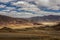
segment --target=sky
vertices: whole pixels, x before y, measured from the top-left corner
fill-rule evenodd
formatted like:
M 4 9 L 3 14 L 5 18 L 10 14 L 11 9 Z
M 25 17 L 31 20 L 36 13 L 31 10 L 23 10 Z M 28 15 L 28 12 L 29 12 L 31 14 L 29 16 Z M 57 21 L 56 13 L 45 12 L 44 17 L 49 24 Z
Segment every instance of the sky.
M 38 16 L 53 15 L 60 15 L 60 0 L 0 0 L 0 15 L 4 15 L 17 18 L 26 18 Z

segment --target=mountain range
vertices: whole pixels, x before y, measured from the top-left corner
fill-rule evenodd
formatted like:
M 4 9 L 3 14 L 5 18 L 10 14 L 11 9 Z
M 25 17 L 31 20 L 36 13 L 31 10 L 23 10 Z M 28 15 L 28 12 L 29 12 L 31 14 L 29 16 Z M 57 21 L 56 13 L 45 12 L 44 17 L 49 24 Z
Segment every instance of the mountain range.
M 40 16 L 29 18 L 31 21 L 35 22 L 46 21 L 60 21 L 60 16 L 56 15 L 47 15 L 49 16 L 44 16 L 40 17 Z
M 43 25 L 41 24 L 37 23 L 42 21 L 43 23 L 44 21 L 47 22 L 47 21 L 52 22 L 50 21 L 54 22 L 52 21 L 56 22 L 54 21 L 60 21 L 60 16 L 56 15 L 52 15 L 44 16 L 40 17 L 40 16 L 28 18 L 15 18 L 7 16 L 1 15 L 0 16 L 0 26 L 3 27 L 10 27 L 15 28 L 19 28 L 32 27 L 34 25 Z

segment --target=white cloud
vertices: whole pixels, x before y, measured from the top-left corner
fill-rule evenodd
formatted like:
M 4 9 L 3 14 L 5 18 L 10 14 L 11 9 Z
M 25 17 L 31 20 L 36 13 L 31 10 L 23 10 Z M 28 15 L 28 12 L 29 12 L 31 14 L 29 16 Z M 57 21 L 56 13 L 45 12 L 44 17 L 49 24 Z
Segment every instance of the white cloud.
M 38 6 L 45 6 L 49 8 L 50 9 L 55 10 L 59 10 L 60 8 L 60 0 L 33 0 L 37 5 Z
M 15 5 L 19 7 L 26 7 L 24 8 L 28 7 L 32 8 L 31 7 L 33 8 L 37 6 L 45 6 L 49 8 L 47 9 L 58 10 L 60 9 L 60 0 L 26 0 L 22 1 L 12 2 L 12 5 Z M 38 5 L 28 4 L 30 3 L 27 3 L 31 1 L 33 1 Z
M 39 12 L 41 10 L 37 8 L 20 8 L 17 10 L 23 10 L 35 12 Z
M 2 5 L 1 3 L 0 8 L 5 8 L 6 6 L 7 5 Z
M 42 11 L 38 12 L 35 14 L 34 14 L 27 12 L 22 12 L 12 11 L 10 12 L 0 11 L 0 15 L 4 15 L 16 18 L 26 18 L 38 16 L 50 15 L 60 15 L 60 13 L 48 12 Z
M 12 11 L 8 13 L 9 12 L 0 11 L 0 15 L 4 15 L 12 17 L 21 18 L 27 18 L 35 16 L 31 13 L 26 12 L 24 13 L 25 12 L 20 12 Z
M 33 4 L 29 4 L 28 2 L 24 1 L 20 1 L 16 2 L 13 2 L 12 5 L 14 5 L 18 7 L 23 7 L 18 9 L 18 10 L 22 10 L 31 11 L 39 12 L 40 10 L 37 6 Z
M 13 7 L 6 7 L 6 9 L 12 11 L 17 9 Z
M 16 8 L 12 7 L 5 7 L 5 10 L 2 10 L 2 12 L 10 12 L 16 10 Z
M 28 4 L 30 3 L 23 1 L 19 1 L 17 2 L 12 2 L 11 4 L 16 6 L 19 7 L 30 8 L 30 7 L 35 8 L 36 6 L 32 4 Z
M 40 4 L 49 8 L 47 9 L 58 10 L 60 9 L 60 6 L 57 5 L 60 5 L 60 0 L 48 0 L 48 2 L 46 2 L 46 3 L 42 1 L 42 4 Z M 38 2 L 38 4 L 39 4 L 39 3 Z
M 14 1 L 12 0 L 0 0 L 0 2 L 6 3 L 7 2 Z

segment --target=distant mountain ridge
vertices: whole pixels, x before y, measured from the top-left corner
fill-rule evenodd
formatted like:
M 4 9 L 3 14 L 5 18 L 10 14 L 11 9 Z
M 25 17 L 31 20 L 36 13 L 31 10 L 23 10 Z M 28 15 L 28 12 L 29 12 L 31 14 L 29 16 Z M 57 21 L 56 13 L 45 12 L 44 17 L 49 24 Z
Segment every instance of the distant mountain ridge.
M 47 15 L 49 16 L 44 16 L 40 17 L 40 16 L 30 18 L 30 20 L 35 22 L 44 21 L 60 21 L 60 16 L 56 15 Z
M 7 23 L 8 22 L 14 22 L 12 23 L 16 22 L 16 21 L 21 23 L 22 22 L 30 22 L 28 20 L 21 18 L 14 18 L 2 15 L 0 15 L 0 23 L 3 22 Z
M 3 23 L 1 24 L 8 23 L 15 23 L 20 24 L 29 23 L 41 21 L 60 21 L 60 16 L 56 15 L 52 15 L 44 16 L 39 16 L 28 18 L 15 18 L 7 16 L 1 15 L 0 16 L 0 24 Z

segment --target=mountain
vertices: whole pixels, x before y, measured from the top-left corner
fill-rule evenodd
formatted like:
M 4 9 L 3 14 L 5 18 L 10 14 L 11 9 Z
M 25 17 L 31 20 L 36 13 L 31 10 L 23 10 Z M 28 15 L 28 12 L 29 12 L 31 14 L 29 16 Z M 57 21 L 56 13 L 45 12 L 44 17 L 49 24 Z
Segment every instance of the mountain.
M 30 18 L 29 20 L 33 21 L 31 22 L 35 22 L 46 21 L 60 21 L 60 16 L 56 15 L 47 15 L 49 16 L 44 16 L 40 17 L 40 16 Z
M 20 24 L 24 23 L 29 22 L 28 20 L 21 18 L 14 18 L 2 15 L 0 15 L 0 24 L 3 23 L 1 24 L 8 23 L 15 23 L 19 24 L 20 22 Z
M 29 20 L 22 18 L 14 18 L 2 15 L 0 15 L 0 26 L 2 27 L 6 27 L 4 26 L 10 27 L 14 29 L 15 28 L 21 28 L 19 27 L 24 28 L 25 26 L 28 27 L 26 26 L 31 26 L 32 25 L 30 21 L 29 23 Z
M 7 16 L 1 15 L 0 16 L 0 28 L 4 27 L 8 27 L 14 29 L 18 28 L 17 29 L 23 28 L 27 28 L 32 27 L 36 25 L 44 25 L 41 23 L 37 23 L 39 22 L 43 21 L 41 22 L 47 21 L 45 22 L 50 21 L 48 22 L 53 21 L 60 21 L 60 16 L 54 15 L 42 16 L 43 17 L 40 16 L 28 18 L 15 18 Z

